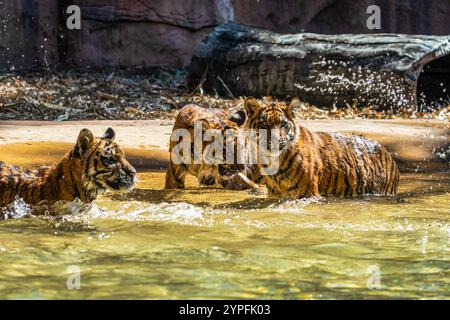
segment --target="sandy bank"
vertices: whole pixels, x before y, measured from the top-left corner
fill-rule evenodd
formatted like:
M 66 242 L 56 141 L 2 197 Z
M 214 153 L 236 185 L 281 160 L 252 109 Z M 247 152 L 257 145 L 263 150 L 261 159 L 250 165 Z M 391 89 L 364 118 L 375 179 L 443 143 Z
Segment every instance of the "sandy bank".
M 80 129 L 89 127 L 96 135 L 101 135 L 108 127 L 112 127 L 116 130 L 118 142 L 125 148 L 131 161 L 140 170 L 158 170 L 167 166 L 168 152 L 168 144 L 172 127 L 166 123 L 158 120 L 143 120 L 141 121 L 81 121 L 67 122 L 45 121 L 0 121 L 0 161 L 23 165 L 34 166 L 53 163 L 74 143 Z M 426 121 L 422 120 L 313 120 L 299 122 L 313 131 L 322 131 L 363 134 L 378 141 L 384 145 L 391 151 L 398 162 L 402 171 L 423 170 L 450 170 L 450 124 L 446 122 L 431 120 Z

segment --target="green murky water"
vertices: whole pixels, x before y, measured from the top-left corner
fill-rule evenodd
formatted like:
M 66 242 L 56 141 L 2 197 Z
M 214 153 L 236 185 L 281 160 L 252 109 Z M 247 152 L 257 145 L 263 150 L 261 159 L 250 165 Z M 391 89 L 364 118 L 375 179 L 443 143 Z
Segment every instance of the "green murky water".
M 448 173 L 403 175 L 399 198 L 374 197 L 361 200 L 327 200 L 272 201 L 244 192 L 191 188 L 185 191 L 162 191 L 163 173 L 141 174 L 141 183 L 133 194 L 104 196 L 92 205 L 62 204 L 53 208 L 43 217 L 25 217 L 0 221 L 0 298 L 15 299 L 105 298 L 172 299 L 186 298 L 325 299 L 348 298 L 450 298 L 450 178 Z M 18 205 L 9 212 L 17 216 L 28 210 Z M 67 288 L 68 276 L 70 285 L 80 284 L 80 290 Z M 80 275 L 68 273 L 79 268 Z M 58 218 L 49 215 L 58 212 Z

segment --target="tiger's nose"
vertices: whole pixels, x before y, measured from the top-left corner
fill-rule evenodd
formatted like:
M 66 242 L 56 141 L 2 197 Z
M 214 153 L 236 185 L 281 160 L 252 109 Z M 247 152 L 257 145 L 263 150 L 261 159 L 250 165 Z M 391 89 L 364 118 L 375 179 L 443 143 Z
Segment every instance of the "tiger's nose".
M 124 169 L 127 174 L 134 178 L 135 178 L 136 174 L 136 171 L 134 167 L 130 165 L 126 165 L 125 167 L 124 165 Z

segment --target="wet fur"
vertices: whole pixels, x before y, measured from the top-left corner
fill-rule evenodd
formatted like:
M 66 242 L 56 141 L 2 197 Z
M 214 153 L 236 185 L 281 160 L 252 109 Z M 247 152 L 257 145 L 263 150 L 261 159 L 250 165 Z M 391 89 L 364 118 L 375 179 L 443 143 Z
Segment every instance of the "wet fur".
M 250 166 L 227 164 L 222 164 L 216 165 L 203 163 L 201 164 L 175 164 L 171 158 L 166 175 L 165 184 L 165 189 L 181 189 L 185 188 L 185 180 L 186 172 L 196 176 L 200 185 L 213 186 L 221 186 L 228 189 L 239 190 L 254 188 L 259 178 L 257 170 L 257 166 Z M 190 104 L 181 109 L 177 116 L 172 130 L 185 129 L 189 131 L 192 137 L 194 137 L 194 123 L 200 120 L 203 124 L 203 132 L 209 129 L 216 129 L 222 131 L 223 135 L 226 129 L 237 130 L 243 124 L 244 120 L 245 114 L 242 110 L 236 113 L 225 110 L 209 110 L 196 105 Z M 179 141 L 171 141 L 169 150 L 170 152 Z M 203 149 L 211 142 L 203 142 Z M 192 144 L 192 160 L 194 157 L 193 153 L 194 148 Z
M 299 103 L 298 99 L 294 99 L 289 105 L 278 103 L 263 106 L 253 99 L 247 99 L 244 106 L 247 116 L 244 127 L 258 130 L 263 127 L 280 130 L 280 140 L 279 169 L 276 174 L 263 176 L 263 182 L 266 186 L 270 196 L 297 198 L 315 196 L 326 196 L 347 197 L 360 196 L 368 194 L 389 195 L 396 195 L 399 181 L 399 171 L 395 162 L 388 151 L 384 147 L 369 139 L 359 136 L 347 136 L 322 132 L 314 133 L 296 124 L 293 110 Z

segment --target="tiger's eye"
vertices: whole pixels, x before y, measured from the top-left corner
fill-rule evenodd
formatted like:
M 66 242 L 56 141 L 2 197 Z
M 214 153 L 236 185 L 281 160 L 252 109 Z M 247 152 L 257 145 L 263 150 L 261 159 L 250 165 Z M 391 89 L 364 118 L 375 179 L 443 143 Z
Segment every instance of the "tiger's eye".
M 110 166 L 118 162 L 117 161 L 114 157 L 102 157 L 102 160 L 105 165 Z

